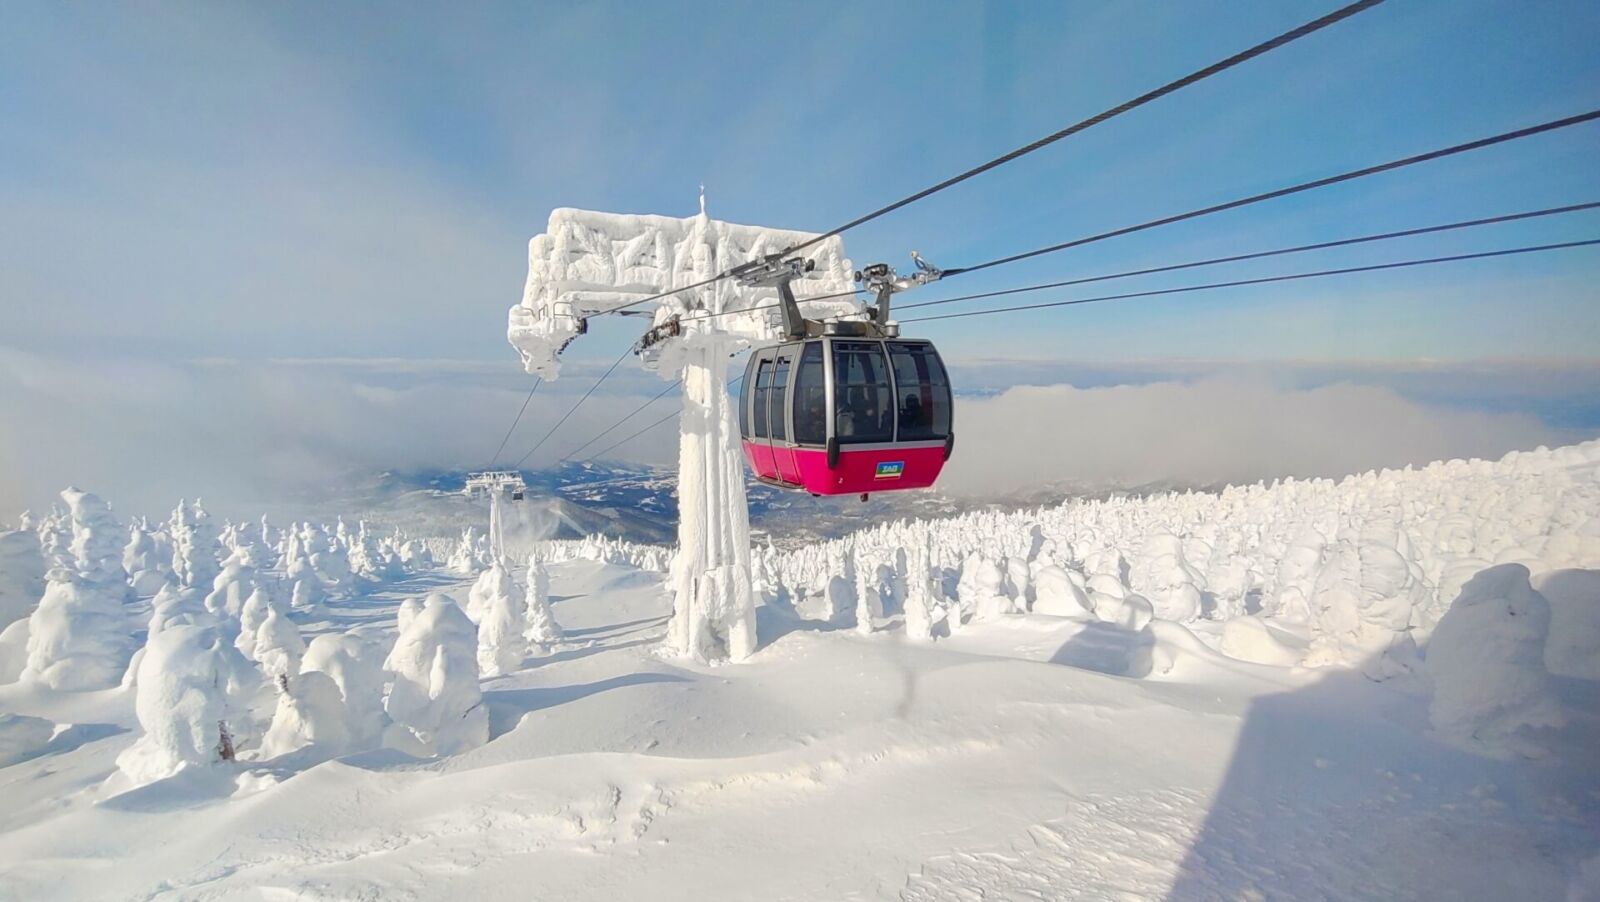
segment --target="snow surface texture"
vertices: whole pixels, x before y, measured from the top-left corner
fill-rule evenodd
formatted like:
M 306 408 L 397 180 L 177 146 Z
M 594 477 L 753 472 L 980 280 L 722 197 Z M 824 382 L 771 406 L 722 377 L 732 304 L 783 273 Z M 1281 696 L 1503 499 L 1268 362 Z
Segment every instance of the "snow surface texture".
M 4 767 L 27 759 L 45 750 L 55 731 L 55 724 L 45 719 L 11 714 L 0 714 L 0 767 Z
M 714 667 L 661 653 L 674 607 L 666 550 L 600 538 L 542 544 L 530 566 L 509 571 L 512 599 L 539 600 L 564 628 L 498 677 L 478 671 L 484 635 L 450 597 L 466 599 L 485 561 L 463 576 L 425 566 L 376 578 L 332 564 L 312 572 L 327 595 L 306 611 L 286 607 L 287 568 L 314 557 L 361 558 L 361 529 L 297 524 L 282 532 L 224 526 L 191 550 L 215 575 L 203 586 L 165 585 L 153 600 L 121 595 L 125 636 L 151 636 L 122 688 L 64 692 L 34 680 L 0 685 L 0 782 L 0 898 L 601 898 L 734 899 L 1210 898 L 1583 899 L 1600 861 L 1600 728 L 1591 669 L 1596 621 L 1598 444 L 1329 481 L 1297 482 L 890 525 L 793 552 L 748 548 L 759 648 L 743 665 Z M 79 566 L 66 511 L 29 524 L 50 567 Z M 237 612 L 205 605 L 236 554 L 257 572 Z M 259 654 L 264 625 L 277 618 L 311 640 L 296 657 L 284 631 Z M 383 538 L 373 553 L 398 555 L 403 542 Z M 159 548 L 170 526 L 147 530 Z

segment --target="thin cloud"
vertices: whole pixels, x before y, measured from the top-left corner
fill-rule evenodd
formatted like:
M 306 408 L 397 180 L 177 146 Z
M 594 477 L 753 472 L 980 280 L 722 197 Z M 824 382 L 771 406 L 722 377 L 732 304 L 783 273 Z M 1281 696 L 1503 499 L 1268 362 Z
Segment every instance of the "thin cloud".
M 1084 389 L 1065 385 L 1014 387 L 994 397 L 968 400 L 958 408 L 957 452 L 941 485 L 950 492 L 968 495 L 1024 494 L 1049 485 L 1137 486 L 1152 483 L 1203 484 L 1247 482 L 1283 476 L 1340 476 L 1379 467 L 1398 467 L 1452 457 L 1488 457 L 1573 437 L 1524 414 L 1490 413 L 1424 405 L 1381 386 L 1341 383 L 1309 388 L 1285 388 L 1261 381 L 1233 377 Z

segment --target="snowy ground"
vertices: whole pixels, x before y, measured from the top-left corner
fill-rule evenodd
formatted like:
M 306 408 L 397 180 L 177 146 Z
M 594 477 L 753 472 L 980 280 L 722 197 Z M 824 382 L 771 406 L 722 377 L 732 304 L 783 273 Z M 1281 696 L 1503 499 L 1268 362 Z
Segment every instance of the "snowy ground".
M 1103 674 L 1136 650 L 1125 634 L 1043 615 L 1018 615 L 930 645 L 909 643 L 892 631 L 865 637 L 774 618 L 763 621 L 763 650 L 744 666 L 686 667 L 654 654 L 671 606 L 658 574 L 581 559 L 554 566 L 552 597 L 569 641 L 520 672 L 484 681 L 492 741 L 467 754 L 427 762 L 380 750 L 310 765 L 296 757 L 196 771 L 110 798 L 104 785 L 138 730 L 125 690 L 64 694 L 22 685 L 0 686 L 0 710 L 68 723 L 37 756 L 0 770 L 0 897 L 22 899 L 480 899 L 1477 898 L 1564 899 L 1577 865 L 1600 848 L 1600 734 L 1593 681 L 1560 684 L 1572 721 L 1545 759 L 1504 761 L 1459 752 L 1428 737 L 1423 699 L 1348 671 L 1316 672 L 1244 664 L 1194 648 L 1167 674 L 1140 680 Z M 331 607 L 305 630 L 390 623 L 398 598 L 442 587 L 464 598 L 467 585 L 423 574 L 371 597 Z

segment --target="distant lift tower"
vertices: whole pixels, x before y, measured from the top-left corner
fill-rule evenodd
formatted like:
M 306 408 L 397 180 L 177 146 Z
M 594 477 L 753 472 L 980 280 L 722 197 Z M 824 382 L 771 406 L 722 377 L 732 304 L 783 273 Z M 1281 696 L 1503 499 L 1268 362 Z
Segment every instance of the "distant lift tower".
M 513 471 L 487 471 L 469 474 L 463 492 L 468 497 L 488 496 L 490 503 L 490 521 L 488 533 L 492 558 L 498 562 L 504 560 L 504 546 L 502 502 L 507 500 L 520 501 L 524 499 L 526 486 L 521 474 Z

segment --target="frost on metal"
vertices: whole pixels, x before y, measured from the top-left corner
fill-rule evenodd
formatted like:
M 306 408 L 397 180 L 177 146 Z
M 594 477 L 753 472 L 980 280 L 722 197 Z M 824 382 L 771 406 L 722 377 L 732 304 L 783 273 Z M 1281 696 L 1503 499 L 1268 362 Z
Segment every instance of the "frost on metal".
M 676 605 L 667 640 L 672 651 L 703 661 L 746 658 L 756 647 L 747 508 L 737 419 L 725 382 L 728 358 L 743 347 L 781 338 L 776 288 L 743 286 L 731 278 L 697 288 L 689 288 L 731 268 L 775 254 L 815 237 L 807 233 L 719 222 L 702 214 L 684 219 L 557 209 L 551 213 L 546 233 L 530 240 L 528 277 L 522 301 L 510 309 L 507 334 L 528 372 L 551 380 L 559 375 L 559 353 L 584 330 L 584 319 L 675 289 L 684 289 L 652 302 L 655 308 L 631 308 L 650 315 L 653 338 L 641 357 L 664 378 L 682 378 L 684 405 L 680 426 L 680 513 L 678 554 L 671 573 Z M 798 297 L 847 294 L 843 297 L 801 303 L 808 318 L 860 315 L 863 308 L 852 296 L 855 275 L 839 238 L 831 237 L 805 250 L 812 267 L 790 285 Z
M 507 334 L 528 373 L 554 380 L 559 374 L 558 353 L 582 330 L 581 319 L 657 294 L 700 282 L 732 267 L 776 253 L 814 237 L 811 233 L 736 224 L 709 219 L 704 213 L 687 218 L 607 213 L 561 208 L 551 212 L 546 231 L 530 240 L 528 275 L 522 300 L 510 309 Z M 777 296 L 774 288 L 748 288 L 726 281 L 659 300 L 655 314 L 657 323 L 679 314 L 687 322 L 717 311 L 715 329 L 749 342 L 779 338 L 777 308 L 731 313 L 773 303 Z M 803 252 L 815 265 L 807 277 L 792 282 L 797 297 L 848 292 L 854 288 L 852 262 L 845 257 L 842 239 L 833 236 Z M 805 303 L 801 309 L 810 317 L 857 314 L 862 306 L 847 298 Z

